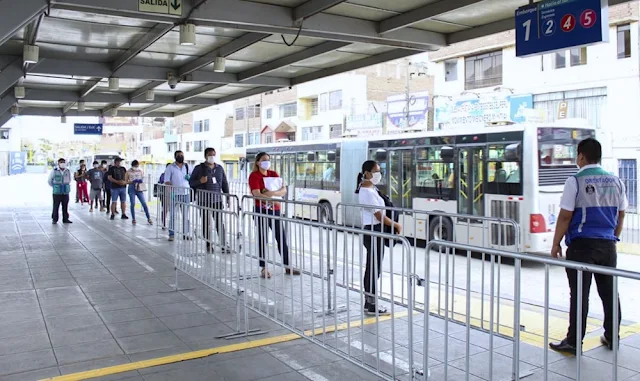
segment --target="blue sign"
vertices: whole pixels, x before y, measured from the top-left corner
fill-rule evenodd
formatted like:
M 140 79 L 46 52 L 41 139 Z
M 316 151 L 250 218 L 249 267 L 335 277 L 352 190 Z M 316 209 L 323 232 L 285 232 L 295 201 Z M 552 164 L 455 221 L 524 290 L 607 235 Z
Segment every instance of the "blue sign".
M 20 152 L 14 151 L 9 153 L 10 157 L 9 158 L 10 171 L 9 174 L 14 175 L 21 174 L 26 172 L 27 158 L 27 152 Z
M 103 128 L 103 124 L 76 124 L 78 123 L 74 124 L 74 134 L 79 135 L 102 135 Z
M 468 98 L 456 99 L 451 102 L 437 102 L 435 109 L 435 123 L 440 129 L 444 129 L 466 127 L 484 127 L 491 122 L 500 122 L 511 121 L 515 123 L 522 123 L 526 122 L 526 118 L 524 110 L 533 108 L 533 96 L 529 94 L 513 95 L 493 94 L 483 95 L 478 98 Z
M 524 6 L 517 9 L 515 13 L 516 31 L 516 56 L 521 57 L 608 41 L 609 28 L 608 11 L 608 0 L 547 0 Z

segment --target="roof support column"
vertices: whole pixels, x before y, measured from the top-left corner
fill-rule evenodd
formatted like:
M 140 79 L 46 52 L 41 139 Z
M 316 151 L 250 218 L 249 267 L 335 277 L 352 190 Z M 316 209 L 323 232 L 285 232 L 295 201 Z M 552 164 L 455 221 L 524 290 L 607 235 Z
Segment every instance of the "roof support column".
M 0 9 L 3 9 L 0 13 L 0 45 L 2 45 L 20 29 L 44 12 L 47 7 L 47 2 L 44 0 L 20 0 L 18 4 L 15 0 L 0 0 Z

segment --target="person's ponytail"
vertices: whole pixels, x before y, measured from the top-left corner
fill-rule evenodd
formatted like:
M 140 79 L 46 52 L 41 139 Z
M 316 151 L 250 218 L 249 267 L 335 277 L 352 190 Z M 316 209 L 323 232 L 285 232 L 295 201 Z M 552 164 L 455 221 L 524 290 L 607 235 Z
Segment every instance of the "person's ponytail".
M 363 181 L 363 176 L 365 176 L 361 173 L 358 173 L 357 178 L 357 183 L 355 193 L 358 194 L 359 194 L 360 189 L 362 181 Z

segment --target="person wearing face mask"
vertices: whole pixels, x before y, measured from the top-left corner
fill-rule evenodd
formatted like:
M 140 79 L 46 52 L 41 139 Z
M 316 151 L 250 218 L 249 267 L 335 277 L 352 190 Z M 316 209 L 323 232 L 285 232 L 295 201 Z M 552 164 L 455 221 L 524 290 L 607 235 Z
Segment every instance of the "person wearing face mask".
M 90 212 L 94 212 L 94 203 L 96 208 L 100 207 L 100 211 L 104 211 L 104 201 L 102 196 L 103 180 L 103 171 L 100 169 L 97 161 L 93 161 L 93 168 L 87 172 L 86 177 L 91 184 L 90 197 L 90 201 L 91 205 Z
M 224 252 L 231 252 L 225 245 L 225 227 L 223 221 L 223 215 L 215 212 L 210 213 L 209 209 L 220 210 L 224 208 L 224 202 L 222 194 L 229 194 L 229 184 L 224 170 L 221 165 L 216 164 L 216 152 L 214 148 L 206 148 L 204 153 L 206 161 L 195 167 L 190 178 L 190 183 L 191 187 L 197 190 L 196 197 L 199 205 L 208 209 L 202 210 L 203 226 L 203 233 L 206 241 L 207 251 L 212 251 L 212 246 L 210 222 L 211 217 L 213 217 L 214 226 L 219 238 L 219 244 L 222 248 Z
M 77 182 L 77 176 L 76 178 L 75 174 L 80 171 L 85 164 L 85 160 L 83 159 L 82 158 L 79 162 L 79 166 L 78 167 L 75 171 L 76 171 L 74 174 L 74 178 Z M 76 197 L 76 201 L 74 202 L 79 203 L 81 200 L 81 193 L 78 188 L 78 184 L 77 186 Z
M 190 173 L 188 164 L 184 163 L 184 153 L 179 150 L 174 153 L 175 162 L 166 168 L 164 176 L 165 185 L 171 186 L 169 190 L 169 207 L 170 211 L 169 215 L 170 219 L 169 224 L 169 241 L 174 241 L 175 237 L 175 223 L 177 210 L 181 210 L 182 216 L 184 238 L 188 239 L 187 234 L 189 231 L 189 223 L 188 214 L 186 208 L 181 208 L 177 203 L 189 203 L 191 191 L 189 182 L 190 178 Z
M 136 202 L 136 197 L 140 202 L 146 215 L 149 226 L 152 222 L 144 194 L 147 190 L 146 185 L 144 182 L 144 173 L 139 167 L 139 162 L 135 160 L 131 162 L 132 167 L 126 172 L 125 180 L 128 185 L 128 193 L 130 201 L 130 211 L 132 220 L 132 224 L 136 224 L 135 210 Z
M 577 173 L 566 180 L 560 203 L 560 212 L 557 220 L 551 253 L 554 258 L 562 258 L 561 242 L 563 237 L 567 246 L 566 256 L 567 260 L 613 268 L 617 268 L 617 257 L 616 244 L 622 232 L 625 214 L 628 203 L 624 184 L 619 177 L 607 172 L 599 165 L 602 155 L 602 149 L 600 143 L 592 137 L 579 142 L 577 149 L 577 165 L 580 169 Z M 582 291 L 582 300 L 578 300 L 578 278 L 576 270 L 567 268 L 566 271 L 570 292 L 569 328 L 565 339 L 558 343 L 549 343 L 550 347 L 557 351 L 576 354 L 578 340 L 582 341 L 586 331 L 592 273 L 583 272 Z M 622 314 L 618 296 L 613 296 L 614 284 L 614 277 L 602 274 L 594 274 L 598 292 L 602 301 L 604 316 L 604 333 L 599 339 L 610 351 L 613 347 L 614 334 L 619 336 L 620 323 Z M 614 308 L 618 308 L 618 332 L 613 332 L 614 322 L 613 316 Z M 581 338 L 577 332 L 577 318 L 582 320 Z M 578 303 L 582 303 L 582 316 L 577 316 Z
M 58 161 L 58 166 L 53 169 L 48 178 L 48 184 L 52 187 L 53 195 L 53 205 L 52 220 L 53 224 L 57 224 L 59 217 L 59 211 L 60 205 L 62 205 L 63 219 L 63 223 L 68 224 L 72 223 L 69 219 L 68 207 L 69 201 L 70 186 L 72 178 L 71 172 L 66 167 L 66 163 L 65 159 L 61 158 Z
M 265 152 L 257 153 L 252 172 L 249 177 L 248 181 L 251 194 L 256 197 L 255 204 L 255 212 L 275 216 L 280 216 L 280 203 L 266 200 L 277 198 L 281 198 L 285 196 L 287 192 L 286 187 L 280 179 L 277 172 L 270 170 L 270 156 Z M 269 228 L 273 231 L 285 268 L 285 273 L 289 275 L 300 275 L 300 271 L 290 266 L 290 262 L 289 248 L 286 239 L 286 232 L 284 227 L 280 220 L 265 218 L 256 218 L 256 222 L 258 233 L 258 244 L 260 261 L 259 263 L 262 270 L 261 274 L 263 278 L 271 278 L 271 273 L 265 268 L 266 264 L 264 260 Z M 279 183 L 279 190 L 277 186 L 272 185 Z
M 76 195 L 82 205 L 89 202 L 89 198 L 87 186 L 86 172 L 86 167 L 84 163 L 82 163 L 77 171 L 75 172 L 74 177 L 76 181 Z
M 126 207 L 126 186 L 127 184 L 125 180 L 126 170 L 121 164 L 122 158 L 118 157 L 114 159 L 114 164 L 107 172 L 108 179 L 111 185 L 111 194 L 112 198 L 111 209 L 111 215 L 110 219 L 114 221 L 118 199 L 120 200 L 122 214 L 121 219 L 125 220 L 129 218 L 125 215 Z
M 376 161 L 370 160 L 363 163 L 360 174 L 358 174 L 356 192 L 359 198 L 359 204 L 371 206 L 362 210 L 362 218 L 363 230 L 368 231 L 384 232 L 384 226 L 392 228 L 396 235 L 402 232 L 402 226 L 387 215 L 384 209 L 386 205 L 384 199 L 376 187 L 380 182 L 382 178 L 380 167 Z M 376 306 L 376 286 L 382 271 L 382 264 L 385 244 L 384 239 L 365 234 L 363 238 L 363 242 L 367 255 L 363 282 L 365 295 L 365 314 L 387 314 L 387 310 L 381 307 Z

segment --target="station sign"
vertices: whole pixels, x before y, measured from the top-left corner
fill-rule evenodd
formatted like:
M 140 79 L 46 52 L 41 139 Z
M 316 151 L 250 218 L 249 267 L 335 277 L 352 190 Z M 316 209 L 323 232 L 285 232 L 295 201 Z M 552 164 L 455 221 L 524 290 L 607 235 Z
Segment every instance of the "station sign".
M 13 151 L 9 153 L 10 163 L 9 162 L 10 170 L 9 174 L 14 175 L 21 174 L 26 172 L 27 158 L 27 153 L 19 151 Z
M 183 0 L 138 0 L 138 11 L 146 13 L 150 13 L 165 14 L 173 15 L 182 16 L 183 12 Z
M 75 125 L 74 123 L 74 134 L 77 135 L 102 135 L 103 129 L 103 125 L 101 124 L 80 124 L 76 123 Z
M 518 8 L 515 13 L 516 43 L 516 57 L 522 57 L 588 45 L 608 41 L 609 31 L 608 0 L 546 0 Z

